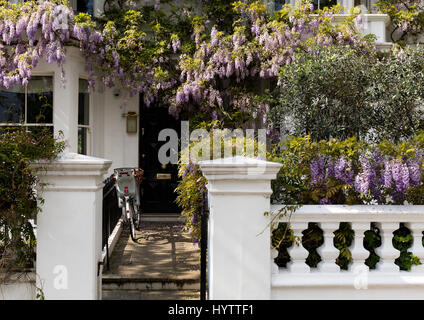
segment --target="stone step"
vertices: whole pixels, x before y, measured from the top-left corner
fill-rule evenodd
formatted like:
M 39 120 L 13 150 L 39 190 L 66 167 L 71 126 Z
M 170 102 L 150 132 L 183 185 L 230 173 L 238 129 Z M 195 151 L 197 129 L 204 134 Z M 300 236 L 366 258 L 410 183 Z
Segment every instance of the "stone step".
M 180 215 L 182 214 L 162 214 L 156 214 L 142 213 L 140 217 L 141 218 L 141 222 L 149 222 L 168 223 L 166 222 L 183 223 L 185 218 Z
M 102 282 L 102 290 L 137 290 L 141 291 L 164 290 L 200 290 L 200 278 L 136 278 L 132 277 L 112 276 L 107 277 L 103 277 Z
M 105 300 L 200 300 L 200 294 L 199 290 L 140 290 L 108 290 L 102 289 L 102 299 Z

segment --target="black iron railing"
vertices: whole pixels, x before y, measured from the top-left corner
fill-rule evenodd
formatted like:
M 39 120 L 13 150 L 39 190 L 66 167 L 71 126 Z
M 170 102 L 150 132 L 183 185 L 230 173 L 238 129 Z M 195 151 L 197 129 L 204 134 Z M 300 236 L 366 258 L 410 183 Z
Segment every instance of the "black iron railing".
M 201 211 L 201 237 L 200 246 L 201 250 L 200 265 L 200 300 L 206 300 L 207 288 L 207 256 L 208 234 L 208 223 L 209 213 L 208 198 L 207 193 L 202 192 L 203 194 L 203 199 Z
M 115 180 L 112 175 L 104 181 L 105 185 L 103 189 L 103 207 L 102 211 L 103 215 L 102 231 L 102 248 L 106 248 L 106 258 L 107 270 L 109 270 L 109 237 L 113 231 L 120 219 L 122 214 L 122 209 L 118 205 L 118 201 L 117 192 L 115 186 Z

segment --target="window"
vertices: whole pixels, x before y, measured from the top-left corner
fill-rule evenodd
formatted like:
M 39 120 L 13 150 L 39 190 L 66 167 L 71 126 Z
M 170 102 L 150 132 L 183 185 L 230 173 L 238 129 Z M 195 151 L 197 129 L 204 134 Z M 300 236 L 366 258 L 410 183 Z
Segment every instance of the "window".
M 282 9 L 285 4 L 290 4 L 290 0 L 277 0 L 273 1 L 274 10 L 277 11 Z
M 371 8 L 371 0 L 355 0 L 354 2 L 354 6 L 365 6 L 369 11 Z
M 0 127 L 9 127 L 24 126 L 33 131 L 37 127 L 50 127 L 53 134 L 53 81 L 51 76 L 33 76 L 29 81 L 28 85 L 24 86 L 17 84 L 11 88 L 0 88 Z
M 72 0 L 68 2 L 70 3 L 70 4 L 76 13 L 87 13 L 91 15 L 93 15 L 94 9 L 94 0 Z
M 78 107 L 78 153 L 86 155 L 89 154 L 90 142 L 90 97 L 88 87 L 88 81 L 84 79 L 80 79 L 79 82 Z
M 337 0 L 313 0 L 314 10 L 323 9 L 325 7 L 331 7 L 335 5 L 337 5 Z

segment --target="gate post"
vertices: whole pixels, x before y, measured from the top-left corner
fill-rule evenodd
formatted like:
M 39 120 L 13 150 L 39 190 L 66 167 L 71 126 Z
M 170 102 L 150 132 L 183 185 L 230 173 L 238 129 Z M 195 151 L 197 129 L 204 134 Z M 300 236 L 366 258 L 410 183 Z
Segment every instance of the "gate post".
M 43 292 L 46 299 L 99 299 L 99 276 L 101 277 L 99 270 L 102 255 L 102 198 L 103 176 L 111 165 L 111 161 L 68 152 L 53 162 L 46 162 L 40 161 L 33 165 L 38 169 L 38 176 L 41 183 L 48 183 L 43 190 L 42 197 L 45 201 L 36 219 L 37 229 L 37 250 L 36 263 L 37 285 Z
M 245 300 L 254 299 L 271 299 L 271 248 L 269 218 L 263 214 L 270 211 L 271 180 L 275 179 L 281 164 L 237 156 L 239 157 L 203 161 L 199 163 L 201 169 L 208 182 L 208 189 L 210 209 L 209 224 L 208 262 L 209 266 L 209 299 L 241 299 Z

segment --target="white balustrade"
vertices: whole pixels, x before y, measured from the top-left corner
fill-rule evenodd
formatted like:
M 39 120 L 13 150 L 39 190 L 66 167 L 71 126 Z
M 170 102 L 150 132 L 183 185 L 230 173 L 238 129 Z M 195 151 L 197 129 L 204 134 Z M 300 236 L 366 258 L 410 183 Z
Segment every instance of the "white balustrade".
M 293 247 L 288 249 L 289 254 L 292 262 L 285 268 L 279 268 L 279 273 L 272 273 L 272 291 L 271 298 L 277 299 L 420 299 L 424 293 L 424 282 L 423 277 L 424 265 L 413 265 L 410 271 L 401 271 L 395 263 L 401 252 L 393 246 L 394 232 L 399 229 L 402 222 L 410 230 L 413 238 L 413 245 L 407 250 L 424 262 L 424 248 L 422 244 L 424 225 L 424 206 L 370 205 L 304 205 L 295 211 L 290 217 L 282 216 L 277 218 L 272 215 L 272 219 L 276 219 L 280 222 L 289 222 L 295 235 L 300 235 L 307 227 L 309 222 L 316 222 L 322 230 L 324 241 L 322 245 L 316 249 L 322 260 L 316 268 L 304 268 L 307 255 L 302 247 Z M 349 249 L 351 253 L 351 263 L 347 270 L 341 270 L 335 262 L 340 252 L 334 245 L 334 232 L 338 230 L 341 222 L 348 222 L 354 232 L 354 238 Z M 376 265 L 375 269 L 371 269 L 364 263 L 371 253 L 364 247 L 365 232 L 370 229 L 373 221 L 380 231 L 381 245 L 374 249 L 380 260 Z M 271 205 L 271 212 L 277 214 L 282 210 L 283 205 Z

